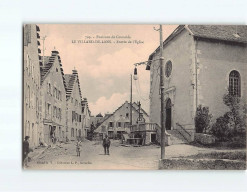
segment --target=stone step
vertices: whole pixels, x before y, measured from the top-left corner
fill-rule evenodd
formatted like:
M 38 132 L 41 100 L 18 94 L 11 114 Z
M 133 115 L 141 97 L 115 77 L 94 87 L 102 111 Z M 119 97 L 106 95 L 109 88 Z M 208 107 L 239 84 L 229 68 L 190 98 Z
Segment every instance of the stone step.
M 188 143 L 187 140 L 185 140 L 183 136 L 175 129 L 173 130 L 167 130 L 167 134 L 168 132 L 171 136 L 170 135 L 171 145 L 175 145 Z

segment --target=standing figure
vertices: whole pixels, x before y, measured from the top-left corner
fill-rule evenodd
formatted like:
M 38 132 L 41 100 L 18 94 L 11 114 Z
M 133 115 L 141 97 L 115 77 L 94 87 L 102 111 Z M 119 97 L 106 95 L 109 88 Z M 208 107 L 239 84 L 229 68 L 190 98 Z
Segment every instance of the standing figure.
M 29 139 L 30 137 L 29 136 L 25 136 L 25 139 L 23 143 L 23 161 L 24 167 L 28 167 L 27 162 L 28 164 L 28 155 L 31 150 L 29 147 Z
M 79 138 L 76 145 L 76 148 L 77 156 L 81 157 L 80 156 L 80 152 L 81 150 L 80 145 L 81 141 L 80 143 Z
M 109 151 L 110 143 L 111 143 L 109 138 L 106 134 L 104 140 L 103 138 L 103 143 L 104 151 L 105 155 L 109 155 Z

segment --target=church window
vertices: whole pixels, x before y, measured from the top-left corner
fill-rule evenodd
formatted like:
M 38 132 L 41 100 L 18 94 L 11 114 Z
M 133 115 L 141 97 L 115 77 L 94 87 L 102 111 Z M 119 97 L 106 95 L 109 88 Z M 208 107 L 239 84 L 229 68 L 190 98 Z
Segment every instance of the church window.
M 170 61 L 169 60 L 166 64 L 165 69 L 165 73 L 166 77 L 170 77 L 172 70 L 172 62 Z
M 241 90 L 240 79 L 240 75 L 238 71 L 234 70 L 230 72 L 229 79 L 229 91 L 230 95 L 236 96 L 240 97 L 241 95 Z

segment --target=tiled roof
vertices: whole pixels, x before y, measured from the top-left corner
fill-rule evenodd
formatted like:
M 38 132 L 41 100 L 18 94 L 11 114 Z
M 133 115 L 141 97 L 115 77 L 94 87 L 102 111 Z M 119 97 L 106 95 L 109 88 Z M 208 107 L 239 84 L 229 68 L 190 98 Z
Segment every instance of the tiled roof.
M 74 69 L 72 74 L 66 74 L 64 75 L 65 81 L 66 85 L 65 83 L 66 89 L 66 98 L 68 99 L 70 97 L 73 90 L 74 83 L 77 81 L 78 78 L 78 85 L 80 97 L 81 102 L 82 100 L 80 85 L 77 71 L 75 70 Z
M 42 84 L 44 80 L 49 71 L 53 64 L 54 60 L 54 58 L 51 58 L 52 57 L 50 56 L 44 56 L 44 66 L 42 66 L 40 67 L 41 71 L 41 82 Z M 41 57 L 41 61 L 43 62 L 43 57 Z M 50 61 L 50 58 L 52 59 Z
M 127 105 L 130 106 L 130 103 L 127 101 L 125 102 L 120 106 L 111 114 L 109 114 L 109 115 L 104 117 L 104 118 L 101 122 L 101 123 L 95 130 L 99 128 L 101 124 L 111 117 L 112 116 L 121 108 L 125 105 L 125 103 L 129 104 Z M 134 102 L 132 105 L 133 111 L 134 109 L 137 113 L 138 111 L 137 107 L 136 109 L 137 104 Z M 148 116 L 148 115 L 141 107 L 141 112 L 142 110 L 144 114 Z M 127 121 L 129 121 L 128 119 Z
M 42 85 L 47 75 L 49 74 L 50 70 L 54 63 L 54 62 L 57 55 L 58 59 L 60 66 L 60 70 L 62 75 L 64 87 L 66 87 L 65 84 L 66 84 L 65 81 L 64 74 L 61 62 L 61 57 L 60 59 L 59 52 L 57 51 L 52 51 L 52 55 L 50 56 L 44 56 L 44 66 L 42 65 L 40 66 L 41 78 L 41 83 Z M 41 57 L 41 61 L 43 62 L 43 57 Z
M 188 25 L 189 30 L 190 29 L 194 36 L 199 37 L 211 39 L 215 39 L 220 40 L 227 41 L 242 42 L 247 43 L 247 26 L 245 25 Z
M 99 115 L 96 115 L 96 117 L 103 117 L 101 113 L 97 114 Z
M 139 107 L 137 103 L 135 101 L 132 105 L 136 110 L 138 112 Z M 147 116 L 149 116 L 147 112 L 141 107 L 141 112 L 145 114 Z
M 247 25 L 180 25 L 164 40 L 163 44 L 164 46 L 169 43 L 172 39 L 182 32 L 185 29 L 189 31 L 194 37 L 203 38 L 207 39 L 224 41 L 242 43 L 246 44 L 247 42 Z M 148 61 L 152 60 L 154 54 L 160 50 L 159 46 L 149 57 Z M 151 63 L 149 62 L 146 67 L 146 70 L 150 70 L 150 67 Z
M 66 89 L 66 96 L 67 98 L 70 97 L 73 90 L 74 83 L 76 80 L 76 75 L 70 74 L 65 74 L 64 77 L 65 75 Z

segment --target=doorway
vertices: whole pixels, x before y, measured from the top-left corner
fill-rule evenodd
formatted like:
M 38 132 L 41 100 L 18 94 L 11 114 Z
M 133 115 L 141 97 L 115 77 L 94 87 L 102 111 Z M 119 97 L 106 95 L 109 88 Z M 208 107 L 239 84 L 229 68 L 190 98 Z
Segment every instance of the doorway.
M 166 120 L 165 124 L 166 130 L 171 130 L 171 123 L 172 117 L 171 114 L 172 116 L 171 109 L 172 109 L 171 106 L 172 108 L 171 99 L 169 98 L 166 103 Z
M 154 143 L 156 142 L 156 135 L 157 134 L 153 133 L 151 135 L 151 142 Z

